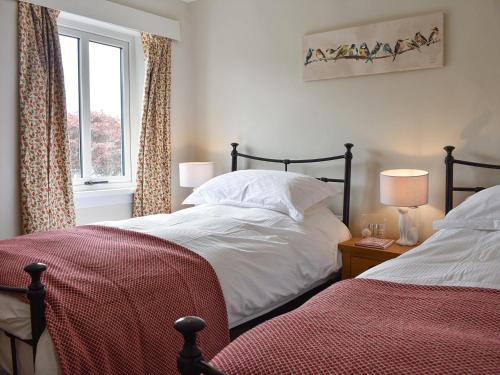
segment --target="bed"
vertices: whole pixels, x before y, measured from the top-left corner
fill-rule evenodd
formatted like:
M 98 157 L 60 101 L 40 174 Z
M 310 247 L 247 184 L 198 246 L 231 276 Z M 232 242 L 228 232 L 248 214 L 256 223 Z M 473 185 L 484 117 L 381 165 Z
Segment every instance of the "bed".
M 336 283 L 295 310 L 266 322 L 241 336 L 215 356 L 209 363 L 205 361 L 196 342 L 196 332 L 204 330 L 205 322 L 197 317 L 180 318 L 175 327 L 185 336 L 185 343 L 178 359 L 178 369 L 182 375 L 211 374 L 284 374 L 403 373 L 410 374 L 431 373 L 442 374 L 463 373 L 498 374 L 500 364 L 500 185 L 486 189 L 455 186 L 453 180 L 454 164 L 500 170 L 500 166 L 454 159 L 452 146 L 446 146 L 446 218 L 435 223 L 436 233 L 418 247 L 398 257 L 366 271 L 356 278 Z M 467 191 L 478 192 L 453 209 L 453 191 Z
M 290 309 L 338 280 L 341 260 L 335 245 L 351 236 L 348 230 L 352 144 L 346 144 L 346 154 L 326 158 L 298 160 L 262 158 L 237 152 L 237 144 L 232 144 L 232 171 L 237 173 L 238 157 L 283 164 L 286 172 L 290 164 L 326 162 L 339 159 L 345 162 L 343 179 L 319 178 L 321 186 L 327 186 L 326 181 L 344 184 L 342 222 L 321 201 L 304 210 L 301 221 L 282 211 L 267 209 L 267 204 L 244 207 L 228 202 L 201 201 L 194 206 L 168 215 L 157 215 L 114 222 L 106 222 L 65 231 L 55 231 L 35 237 L 18 238 L 21 243 L 29 241 L 32 247 L 24 259 L 37 260 L 39 244 L 43 243 L 52 248 L 46 251 L 53 264 L 31 264 L 25 268 L 33 280 L 26 290 L 19 282 L 0 287 L 0 307 L 0 329 L 6 333 L 0 340 L 0 366 L 15 374 L 33 373 L 33 360 L 38 374 L 68 373 L 93 373 L 97 368 L 87 367 L 86 361 L 94 360 L 105 373 L 123 371 L 123 363 L 114 364 L 100 352 L 96 357 L 76 356 L 77 350 L 61 364 L 60 348 L 73 344 L 68 338 L 75 333 L 70 329 L 65 337 L 54 337 L 53 321 L 64 313 L 86 328 L 103 331 L 97 339 L 113 345 L 109 352 L 131 352 L 105 337 L 107 327 L 99 322 L 108 320 L 109 327 L 126 331 L 129 337 L 120 336 L 134 349 L 133 335 L 149 339 L 158 332 L 172 340 L 171 364 L 179 343 L 174 333 L 163 334 L 164 327 L 169 326 L 168 308 L 171 314 L 181 311 L 167 306 L 169 301 L 179 299 L 171 285 L 162 285 L 162 281 L 154 280 L 162 294 L 155 295 L 155 302 L 144 301 L 150 311 L 165 311 L 165 316 L 155 316 L 153 332 L 126 322 L 116 323 L 116 317 L 99 316 L 98 322 L 92 304 L 96 300 L 90 291 L 97 282 L 90 277 L 103 269 L 105 280 L 117 272 L 112 268 L 122 268 L 115 290 L 120 299 L 132 298 L 127 288 L 138 290 L 155 275 L 136 274 L 135 265 L 147 255 L 149 268 L 157 270 L 164 244 L 170 244 L 169 257 L 183 251 L 192 264 L 195 281 L 184 280 L 183 274 L 174 269 L 171 276 L 186 282 L 200 302 L 189 308 L 194 313 L 208 314 L 219 310 L 213 324 L 219 327 L 210 333 L 219 337 L 213 355 L 225 344 L 228 326 L 233 338 L 262 321 Z M 79 311 L 63 310 L 51 294 L 51 286 L 62 284 L 90 306 L 88 317 L 79 317 Z M 70 246 L 75 242 L 84 241 L 93 251 L 89 259 L 76 262 L 74 253 L 60 255 L 53 252 L 55 246 Z M 104 300 L 117 305 L 110 312 L 130 318 L 139 311 L 141 315 L 149 314 L 139 298 L 130 311 L 114 296 Z M 135 363 L 136 368 L 127 373 L 172 373 L 172 367 Z M 62 266 L 71 267 L 73 262 L 77 278 L 60 272 Z M 219 286 L 223 302 L 214 297 L 203 297 Z M 158 344 L 158 352 L 154 355 L 166 361 L 165 350 Z M 90 345 L 83 330 L 76 337 L 84 344 Z M 119 248 L 124 265 L 113 264 Z M 211 345 L 212 341 L 208 335 L 204 345 Z M 26 294 L 31 304 L 19 298 Z M 194 298 L 191 294 L 185 294 L 183 300 Z M 136 342 L 136 352 L 140 350 L 141 342 Z M 13 262 L 21 263 L 17 255 Z M 148 320 L 142 315 L 138 321 Z M 100 258 L 110 248 L 114 249 Z M 47 289 L 40 281 L 47 282 Z M 17 274 L 15 280 L 23 280 Z M 120 362 L 128 360 L 122 356 Z

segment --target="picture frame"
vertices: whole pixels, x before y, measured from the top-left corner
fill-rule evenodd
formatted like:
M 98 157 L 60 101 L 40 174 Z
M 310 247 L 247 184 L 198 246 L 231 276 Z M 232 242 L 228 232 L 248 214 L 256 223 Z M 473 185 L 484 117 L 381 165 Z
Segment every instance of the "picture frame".
M 430 14 L 348 28 L 332 31 L 307 35 L 303 38 L 303 81 L 308 81 L 411 70 L 444 67 L 444 12 L 438 12 Z

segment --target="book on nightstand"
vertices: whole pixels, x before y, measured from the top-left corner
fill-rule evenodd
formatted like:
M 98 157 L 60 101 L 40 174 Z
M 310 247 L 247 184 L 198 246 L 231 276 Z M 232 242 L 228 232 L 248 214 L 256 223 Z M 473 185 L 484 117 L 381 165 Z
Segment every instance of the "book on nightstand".
M 384 239 L 372 237 L 366 237 L 356 242 L 355 245 L 358 246 L 374 248 L 379 249 L 386 249 L 391 246 L 394 242 L 394 240 L 392 239 Z

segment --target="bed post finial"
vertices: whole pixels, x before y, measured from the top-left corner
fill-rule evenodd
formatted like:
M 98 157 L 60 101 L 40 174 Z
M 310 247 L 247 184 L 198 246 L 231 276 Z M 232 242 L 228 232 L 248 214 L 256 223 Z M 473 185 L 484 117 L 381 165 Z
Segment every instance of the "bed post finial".
M 184 344 L 182 349 L 179 353 L 177 364 L 178 369 L 181 375 L 200 375 L 201 373 L 199 365 L 204 359 L 201 351 L 196 342 L 197 332 L 202 330 L 207 326 L 204 320 L 195 316 L 187 316 L 177 320 L 174 325 L 175 329 L 183 335 L 184 340 Z
M 452 153 L 455 148 L 454 146 L 448 145 L 449 146 L 445 146 L 444 149 L 447 153 L 447 157 L 448 156 L 452 157 Z
M 354 146 L 352 143 L 347 143 L 343 145 L 346 147 L 345 158 L 345 171 L 344 180 L 343 213 L 343 222 L 348 228 L 349 226 L 350 199 L 351 174 L 351 163 L 353 156 L 351 150 Z
M 231 153 L 232 161 L 231 171 L 233 172 L 237 170 L 237 159 L 238 155 L 237 148 L 239 144 L 234 142 L 232 144 L 231 142 L 232 149 Z
M 31 279 L 31 283 L 29 287 L 29 290 L 37 290 L 42 289 L 45 287 L 44 286 L 41 282 L 41 276 L 43 272 L 47 269 L 46 265 L 42 263 L 31 263 L 24 268 L 24 271 L 28 273 L 30 275 Z
M 351 158 L 352 156 L 351 149 L 355 146 L 351 143 L 347 143 L 343 145 L 345 146 L 347 150 L 346 154 L 349 153 L 351 154 Z
M 44 284 L 41 281 L 41 275 L 48 267 L 42 263 L 33 263 L 26 266 L 23 270 L 31 276 L 31 282 L 28 288 L 27 296 L 30 303 L 30 311 L 32 335 L 33 361 L 35 362 L 37 345 L 41 335 L 45 329 L 46 324 L 45 315 L 45 303 L 44 301 L 46 292 Z
M 445 158 L 446 171 L 445 204 L 445 215 L 453 208 L 453 172 L 454 158 L 452 153 L 455 148 L 454 146 L 449 145 L 444 147 L 447 154 Z

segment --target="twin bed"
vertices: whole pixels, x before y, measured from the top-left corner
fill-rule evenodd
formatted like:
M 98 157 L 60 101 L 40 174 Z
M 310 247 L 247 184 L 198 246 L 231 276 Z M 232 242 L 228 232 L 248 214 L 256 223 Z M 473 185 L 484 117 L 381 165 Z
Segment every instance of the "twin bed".
M 175 372 L 175 357 L 183 339 L 175 333 L 172 322 L 182 315 L 199 313 L 216 325 L 213 355 L 228 344 L 227 329 L 235 337 L 260 322 L 294 307 L 340 278 L 341 258 L 337 249 L 338 243 L 350 238 L 348 227 L 352 144 L 346 144 L 345 154 L 318 159 L 290 160 L 269 159 L 239 153 L 233 143 L 231 187 L 222 180 L 220 189 L 227 188 L 227 197 L 245 202 L 254 199 L 249 206 L 237 206 L 236 202 L 207 200 L 190 208 L 167 215 L 157 215 L 21 237 L 0 242 L 3 270 L 0 274 L 0 284 L 11 285 L 3 291 L 15 292 L 11 286 L 18 288 L 18 295 L 0 294 L 0 329 L 8 334 L 1 337 L 0 366 L 14 373 L 33 373 L 33 356 L 37 374 L 90 373 L 97 371 L 89 361 L 109 369 L 107 373 L 170 373 Z M 246 176 L 246 171 L 236 172 L 239 158 L 246 158 L 284 165 L 336 161 L 344 163 L 344 178 L 307 178 L 298 175 L 292 182 L 299 185 L 286 192 L 297 196 L 280 196 L 284 181 L 279 180 L 282 172 L 263 175 L 263 191 L 255 191 L 253 199 L 250 189 L 233 181 L 241 173 L 244 185 L 252 181 L 251 187 L 259 187 L 260 174 Z M 47 290 L 44 302 L 45 289 L 35 279 L 29 288 L 39 290 L 29 306 L 22 297 L 26 293 L 22 265 L 34 261 L 47 263 L 47 270 L 41 276 Z M 134 355 L 129 348 L 123 348 L 113 332 L 107 332 L 101 321 L 105 321 L 116 330 L 135 332 L 125 339 L 128 346 L 139 348 L 146 340 L 150 353 L 143 353 L 149 364 L 129 363 L 125 357 Z M 326 205 L 326 198 L 335 192 L 327 182 L 343 184 L 343 214 L 340 221 Z M 152 242 L 152 238 L 163 241 L 167 253 L 178 251 L 172 244 L 188 249 L 190 253 L 179 259 L 168 258 L 160 252 L 161 243 Z M 161 335 L 151 340 L 152 333 L 140 326 L 151 316 L 151 323 Z M 31 270 L 32 278 L 37 279 L 44 270 L 43 266 L 34 264 Z M 282 205 L 289 198 L 297 200 L 297 207 Z M 139 304 L 155 302 L 147 299 L 159 301 L 157 305 L 149 305 L 149 312 Z M 290 209 L 302 219 L 295 220 L 285 213 Z M 137 291 L 147 282 L 149 288 L 138 295 Z M 95 352 L 93 341 L 97 341 L 102 352 Z M 210 288 L 202 289 L 205 279 L 212 284 Z M 160 348 L 161 353 L 153 353 L 154 346 Z M 126 323 L 116 322 L 118 314 Z M 118 351 L 122 362 L 115 363 Z M 166 270 L 166 261 L 174 268 Z M 187 270 L 177 270 L 188 263 Z M 70 319 L 77 326 L 67 323 Z M 292 177 L 294 173 L 283 174 Z
M 452 372 L 495 373 L 500 367 L 500 230 L 499 217 L 500 187 L 495 187 L 475 195 L 451 212 L 438 226 L 439 231 L 416 249 L 367 271 L 354 280 L 336 283 L 294 311 L 265 322 L 228 344 L 227 326 L 234 337 L 255 323 L 302 302 L 337 279 L 341 265 L 336 245 L 348 238 L 351 144 L 346 144 L 346 154 L 327 158 L 304 160 L 280 160 L 256 157 L 239 153 L 233 143 L 232 170 L 236 170 L 238 157 L 285 164 L 345 160 L 344 179 L 321 179 L 344 184 L 343 223 L 332 214 L 322 198 L 299 213 L 260 207 L 239 207 L 228 204 L 200 204 L 181 212 L 86 227 L 87 233 L 66 231 L 61 241 L 44 237 L 38 240 L 72 246 L 68 238 L 84 238 L 84 243 L 101 261 L 77 260 L 71 251 L 64 260 L 75 266 L 78 276 L 75 281 L 61 270 L 63 255 L 50 253 L 53 261 L 43 278 L 47 283 L 47 312 L 20 299 L 23 279 L 17 273 L 16 283 L 7 283 L 4 270 L 0 276 L 0 284 L 11 285 L 6 290 L 19 295 L 0 295 L 0 328 L 10 336 L 4 336 L 0 366 L 10 371 L 25 373 L 31 372 L 32 349 L 36 348 L 36 374 L 79 373 L 175 373 L 175 356 L 183 341 L 171 326 L 174 319 L 184 315 L 201 315 L 207 322 L 191 317 L 178 320 L 175 327 L 184 334 L 185 343 L 177 363 L 181 374 L 226 374 L 339 373 Z M 89 301 L 84 307 L 95 311 L 72 317 L 89 330 L 97 313 L 110 326 L 95 321 L 95 327 L 105 344 L 105 354 L 75 348 L 80 357 L 68 356 L 79 364 L 61 362 L 61 338 L 53 321 L 64 298 L 56 299 L 51 293 L 60 280 L 72 286 L 71 293 Z M 92 287 L 96 284 L 89 274 L 113 278 L 114 298 L 103 299 L 109 309 L 99 310 Z M 456 160 L 447 148 L 447 208 L 453 191 L 469 189 L 452 186 L 454 163 L 490 168 L 498 166 Z M 0 251 L 8 263 L 2 265 L 22 267 L 24 259 L 9 257 L 18 244 L 3 241 Z M 119 337 L 129 341 L 130 348 L 124 348 L 107 336 L 110 327 L 121 327 L 128 335 Z M 163 252 L 184 254 L 183 263 L 167 258 L 172 271 L 164 274 L 161 257 Z M 36 280 L 42 270 L 33 265 L 32 302 L 46 290 Z M 135 266 L 139 257 L 148 257 L 155 272 L 153 276 Z M 146 281 L 154 290 L 145 290 L 141 300 L 134 291 Z M 72 331 L 70 337 L 86 345 L 86 330 L 79 335 Z M 200 329 L 199 342 L 210 364 L 204 360 L 194 338 Z M 11 354 L 17 354 L 18 368 L 11 368 Z M 111 254 L 99 247 L 103 242 L 116 250 Z M 149 250 L 146 255 L 133 247 L 136 242 Z M 98 358 L 100 372 L 86 362 Z M 119 251 L 128 252 L 124 259 L 113 259 Z M 220 286 L 219 295 L 202 294 Z M 153 353 L 136 353 L 145 345 Z M 155 330 L 143 327 L 142 320 L 152 324 Z M 191 265 L 181 272 L 177 268 L 186 263 Z M 127 322 L 116 325 L 116 315 Z M 188 292 L 182 292 L 178 284 L 185 284 Z M 301 221 L 292 219 L 293 214 L 302 215 Z M 154 317 L 146 317 L 149 311 L 155 311 Z M 244 189 L 246 199 L 252 190 Z M 175 280 L 167 286 L 164 280 Z M 112 317 L 101 315 L 106 310 Z

